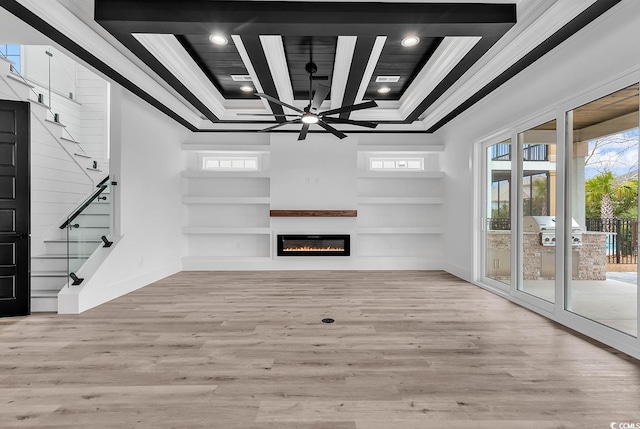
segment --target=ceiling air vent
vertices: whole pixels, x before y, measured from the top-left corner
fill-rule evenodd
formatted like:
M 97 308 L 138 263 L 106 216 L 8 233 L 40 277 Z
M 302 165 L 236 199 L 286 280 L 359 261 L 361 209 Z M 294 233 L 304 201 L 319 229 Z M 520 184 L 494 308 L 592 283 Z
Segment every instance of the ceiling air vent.
M 232 80 L 236 82 L 248 82 L 252 81 L 252 79 L 250 75 L 231 75 Z
M 376 79 L 376 83 L 396 83 L 399 81 L 400 77 L 401 76 L 377 76 Z

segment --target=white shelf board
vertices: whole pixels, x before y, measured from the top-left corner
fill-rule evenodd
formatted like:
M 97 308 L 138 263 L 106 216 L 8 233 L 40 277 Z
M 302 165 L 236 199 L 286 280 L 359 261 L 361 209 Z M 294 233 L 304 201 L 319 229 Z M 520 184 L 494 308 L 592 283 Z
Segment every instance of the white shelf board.
M 358 234 L 442 234 L 443 232 L 442 228 L 438 227 L 364 227 L 356 229 Z
M 266 205 L 270 204 L 270 197 L 208 197 L 188 196 L 184 196 L 181 201 L 185 204 L 266 204 Z
M 271 227 L 208 227 L 188 226 L 182 228 L 182 233 L 187 235 L 192 234 L 206 234 L 229 235 L 271 235 Z
M 270 261 L 273 259 L 269 256 L 186 256 L 181 259 L 185 262 L 195 263 L 220 262 L 263 262 Z
M 415 153 L 421 153 L 444 152 L 444 145 L 403 145 L 399 144 L 399 145 L 388 144 L 386 145 L 358 145 L 356 149 L 360 152 L 383 152 L 387 153 L 391 152 L 404 153 L 408 152 Z
M 376 205 L 383 204 L 443 204 L 445 198 L 437 197 L 358 197 L 358 204 Z
M 187 151 L 198 151 L 225 152 L 236 153 L 240 152 L 259 153 L 267 153 L 271 151 L 270 145 L 230 144 L 218 144 L 196 143 L 185 143 L 181 145 L 182 150 Z
M 426 172 L 418 172 L 374 171 L 368 171 L 366 172 L 359 172 L 358 178 L 377 179 L 439 179 L 444 177 L 444 173 L 440 171 Z
M 267 171 L 196 171 L 191 170 L 182 172 L 182 177 L 187 178 L 208 178 L 212 179 L 219 178 L 269 178 L 271 174 Z

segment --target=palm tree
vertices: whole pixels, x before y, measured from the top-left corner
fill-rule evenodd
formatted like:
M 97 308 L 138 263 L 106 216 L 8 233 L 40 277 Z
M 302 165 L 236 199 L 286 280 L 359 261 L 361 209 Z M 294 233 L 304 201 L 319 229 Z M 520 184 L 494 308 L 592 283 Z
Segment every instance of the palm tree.
M 604 219 L 609 219 L 614 217 L 614 213 L 612 199 L 615 187 L 615 177 L 611 171 L 607 171 L 599 174 L 593 177 L 585 182 L 586 200 L 586 204 L 593 206 L 600 206 L 600 217 Z
M 622 209 L 625 200 L 632 200 L 637 198 L 638 188 L 638 179 L 628 180 L 621 184 L 616 186 L 616 178 L 611 171 L 606 171 L 595 176 L 585 182 L 586 200 L 587 205 L 593 208 L 600 207 L 600 216 L 603 221 L 603 231 L 610 232 L 611 220 L 615 217 L 616 201 Z

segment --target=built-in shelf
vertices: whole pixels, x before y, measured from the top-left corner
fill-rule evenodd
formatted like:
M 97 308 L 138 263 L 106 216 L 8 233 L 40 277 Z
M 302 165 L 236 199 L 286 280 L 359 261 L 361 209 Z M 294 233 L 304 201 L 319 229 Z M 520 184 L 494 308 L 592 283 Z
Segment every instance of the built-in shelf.
M 270 217 L 357 217 L 357 210 L 270 210 Z
M 412 178 L 433 179 L 439 179 L 444 177 L 444 173 L 441 171 L 430 171 L 410 172 L 404 171 L 400 172 L 394 171 L 362 171 L 358 173 L 358 178 L 385 179 L 408 179 Z
M 200 178 L 204 179 L 209 178 L 213 179 L 226 178 L 269 178 L 271 174 L 267 171 L 183 171 L 181 175 L 185 178 Z
M 364 227 L 356 229 L 358 234 L 425 234 L 442 234 L 443 232 L 442 227 Z
M 209 262 L 263 262 L 270 261 L 273 259 L 269 256 L 191 256 L 187 257 L 183 257 L 182 260 L 186 262 L 196 263 Z
M 185 143 L 180 147 L 185 151 L 200 151 L 223 152 L 231 152 L 235 153 L 240 152 L 265 153 L 270 152 L 270 145 L 256 145 L 234 144 L 218 144 L 196 143 Z
M 441 204 L 444 202 L 444 198 L 438 197 L 358 197 L 358 204 L 370 204 L 372 205 L 385 204 Z
M 271 235 L 271 227 L 205 227 L 190 226 L 182 228 L 182 234 L 206 234 L 229 235 L 235 235 L 239 234 L 250 235 Z
M 184 196 L 181 201 L 185 204 L 270 204 L 270 197 L 204 197 L 188 196 Z

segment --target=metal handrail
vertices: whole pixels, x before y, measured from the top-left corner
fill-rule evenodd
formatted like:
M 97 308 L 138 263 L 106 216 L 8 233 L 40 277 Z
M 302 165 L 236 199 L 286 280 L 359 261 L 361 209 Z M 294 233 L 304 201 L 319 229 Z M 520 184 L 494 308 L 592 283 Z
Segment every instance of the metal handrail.
M 97 198 L 101 195 L 100 194 L 109 186 L 105 183 L 109 180 L 109 176 L 106 176 L 97 186 L 97 190 L 86 199 L 72 215 L 68 217 L 66 221 L 58 228 L 64 229 L 78 216 Z

